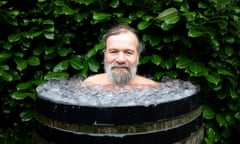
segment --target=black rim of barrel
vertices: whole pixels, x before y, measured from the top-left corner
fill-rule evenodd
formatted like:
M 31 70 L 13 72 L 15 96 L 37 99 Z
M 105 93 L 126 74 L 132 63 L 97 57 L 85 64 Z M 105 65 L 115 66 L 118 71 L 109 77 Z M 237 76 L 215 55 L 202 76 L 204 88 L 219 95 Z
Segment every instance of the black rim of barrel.
M 79 106 L 67 104 L 58 103 L 48 100 L 37 97 L 36 104 L 36 108 L 37 112 L 49 118 L 59 121 L 69 122 L 70 123 L 91 125 L 92 124 L 99 125 L 103 124 L 110 125 L 124 125 L 139 124 L 147 122 L 159 121 L 168 119 L 176 117 L 190 112 L 194 110 L 200 106 L 201 102 L 200 95 L 196 94 L 191 96 L 181 99 L 173 101 L 162 103 L 155 105 L 143 106 L 109 107 Z
M 59 144 L 61 143 L 63 144 L 67 143 L 68 144 L 73 143 L 94 144 L 98 143 L 99 144 L 135 144 L 133 143 L 142 144 L 158 144 L 162 143 L 167 144 L 171 144 L 178 141 L 188 137 L 192 135 L 190 134 L 196 132 L 202 127 L 202 118 L 200 115 L 199 117 L 184 125 L 166 130 L 162 130 L 158 131 L 144 133 L 130 134 L 116 136 L 110 134 L 106 135 L 107 134 L 103 135 L 99 134 L 95 135 L 90 133 L 75 133 L 71 131 L 66 131 L 63 129 L 58 129 L 44 124 L 38 121 L 35 124 L 35 129 L 39 136 L 50 142 L 53 141 Z

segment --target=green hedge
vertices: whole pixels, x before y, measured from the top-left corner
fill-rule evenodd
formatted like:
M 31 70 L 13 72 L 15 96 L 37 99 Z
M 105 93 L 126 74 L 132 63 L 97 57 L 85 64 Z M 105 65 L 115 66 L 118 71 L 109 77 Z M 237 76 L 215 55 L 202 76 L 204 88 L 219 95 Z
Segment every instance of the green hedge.
M 30 0 L 1 0 L 0 5 L 0 88 L 1 97 L 0 102 L 0 143 L 31 143 L 32 121 L 34 114 L 34 102 L 36 97 L 35 90 L 36 86 L 45 81 L 55 77 L 65 77 L 80 76 L 85 77 L 92 74 L 102 72 L 102 53 L 103 45 L 101 40 L 103 31 L 117 23 L 127 23 L 138 30 L 145 47 L 144 51 L 140 60 L 139 73 L 146 76 L 150 76 L 159 81 L 163 75 L 191 81 L 200 85 L 203 99 L 203 119 L 205 130 L 205 144 L 211 144 L 216 143 L 233 144 L 240 134 L 240 89 L 239 85 L 240 61 L 240 15 L 239 0 L 202 0 L 198 1 L 192 0 L 107 0 Z M 143 69 L 150 66 L 152 69 Z

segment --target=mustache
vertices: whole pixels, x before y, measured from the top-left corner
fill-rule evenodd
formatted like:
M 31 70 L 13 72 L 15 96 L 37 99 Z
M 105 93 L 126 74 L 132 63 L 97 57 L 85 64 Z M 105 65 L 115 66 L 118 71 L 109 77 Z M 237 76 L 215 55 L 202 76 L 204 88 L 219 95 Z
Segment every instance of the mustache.
M 124 64 L 112 63 L 110 67 L 111 67 L 111 69 L 116 67 L 117 68 L 125 68 L 130 69 L 130 66 L 128 64 Z

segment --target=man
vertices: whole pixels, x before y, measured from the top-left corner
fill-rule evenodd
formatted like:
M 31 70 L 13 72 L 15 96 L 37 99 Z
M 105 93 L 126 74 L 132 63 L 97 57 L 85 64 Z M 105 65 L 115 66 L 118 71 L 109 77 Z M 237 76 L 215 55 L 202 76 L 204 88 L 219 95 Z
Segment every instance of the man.
M 87 86 L 98 85 L 109 87 L 123 87 L 127 85 L 130 86 L 143 86 L 147 85 L 152 86 L 158 86 L 159 83 L 150 79 L 137 75 L 136 75 L 140 54 L 143 48 L 139 39 L 134 29 L 126 25 L 118 25 L 108 30 L 103 37 L 105 46 L 104 55 L 104 63 L 105 73 L 95 75 L 89 77 L 83 81 L 83 84 L 86 84 Z

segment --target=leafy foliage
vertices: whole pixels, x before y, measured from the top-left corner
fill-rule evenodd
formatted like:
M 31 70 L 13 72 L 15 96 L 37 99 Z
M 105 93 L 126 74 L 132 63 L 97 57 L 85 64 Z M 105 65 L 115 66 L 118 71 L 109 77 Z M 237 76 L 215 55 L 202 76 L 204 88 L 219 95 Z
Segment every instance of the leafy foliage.
M 240 9 L 238 0 L 212 0 L 208 1 L 178 0 L 166 0 L 162 1 L 154 0 L 113 0 L 109 1 L 103 0 L 33 0 L 29 1 L 25 0 L 19 1 L 14 0 L 8 1 L 2 0 L 0 4 L 0 24 L 1 28 L 0 35 L 0 81 L 1 85 L 0 90 L 1 95 L 0 104 L 1 108 L 0 115 L 1 122 L 0 135 L 0 143 L 22 143 L 31 138 L 31 132 L 27 131 L 26 135 L 22 135 L 21 127 L 27 127 L 31 129 L 31 123 L 34 116 L 34 102 L 36 97 L 35 90 L 36 86 L 47 80 L 57 77 L 86 76 L 103 71 L 102 66 L 102 51 L 104 47 L 101 40 L 102 32 L 116 23 L 127 23 L 137 29 L 145 47 L 144 51 L 140 60 L 139 73 L 146 76 L 150 74 L 155 80 L 160 80 L 163 75 L 192 81 L 200 85 L 203 98 L 203 118 L 205 129 L 205 144 L 219 143 L 226 144 L 234 143 L 240 133 L 240 88 L 239 83 L 240 51 Z M 147 66 L 152 69 L 143 69 Z

